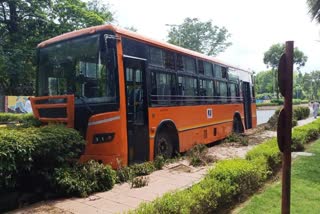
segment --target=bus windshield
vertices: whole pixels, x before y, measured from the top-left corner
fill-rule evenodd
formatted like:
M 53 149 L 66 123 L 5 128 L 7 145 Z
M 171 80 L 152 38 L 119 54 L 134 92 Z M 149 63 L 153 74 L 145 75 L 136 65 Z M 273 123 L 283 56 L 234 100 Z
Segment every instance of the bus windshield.
M 115 58 L 111 60 L 107 57 L 115 57 L 115 51 L 107 50 L 103 36 L 97 34 L 73 39 L 56 43 L 44 48 L 40 49 L 39 53 L 38 96 L 63 95 L 70 94 L 74 94 L 76 99 L 76 104 L 79 99 L 84 100 L 88 103 L 97 103 L 106 102 L 113 103 L 116 101 L 117 87 L 114 66 L 109 66 L 107 62 L 115 62 Z

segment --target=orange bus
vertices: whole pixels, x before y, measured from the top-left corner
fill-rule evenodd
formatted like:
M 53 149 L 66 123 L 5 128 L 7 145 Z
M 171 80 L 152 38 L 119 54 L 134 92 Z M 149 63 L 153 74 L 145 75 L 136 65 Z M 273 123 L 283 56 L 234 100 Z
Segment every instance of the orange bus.
M 38 45 L 37 97 L 32 99 L 32 105 L 35 116 L 44 122 L 62 122 L 76 129 L 83 135 L 87 142 L 84 153 L 81 157 L 81 161 L 92 159 L 117 167 L 120 161 L 124 165 L 151 160 L 159 154 L 169 158 L 176 152 L 182 152 L 186 151 L 196 144 L 206 144 L 223 139 L 233 131 L 239 133 L 256 126 L 256 107 L 251 73 L 219 61 L 211 57 L 163 42 L 147 38 L 135 33 L 110 25 L 102 25 L 68 33 L 58 36 L 43 42 Z

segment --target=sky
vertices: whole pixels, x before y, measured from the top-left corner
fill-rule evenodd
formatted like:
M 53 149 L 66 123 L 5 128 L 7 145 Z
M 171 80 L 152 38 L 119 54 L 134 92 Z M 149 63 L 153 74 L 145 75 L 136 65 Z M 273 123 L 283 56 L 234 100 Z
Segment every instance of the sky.
M 303 72 L 310 72 L 314 70 L 320 70 L 320 25 L 312 21 L 308 11 L 306 0 L 242 0 L 240 1 L 234 0 L 135 0 L 102 0 L 111 6 L 111 10 L 115 13 L 116 24 L 125 27 L 133 26 L 138 30 L 137 32 L 145 36 L 162 41 L 166 41 L 169 28 L 166 24 L 181 24 L 186 17 L 194 18 L 198 18 L 202 21 L 212 20 L 213 24 L 221 27 L 225 26 L 231 35 L 232 46 L 228 47 L 224 52 L 217 55 L 216 58 L 223 61 L 243 69 L 259 72 L 268 69 L 263 62 L 263 54 L 274 44 L 279 43 L 283 43 L 290 40 L 294 40 L 294 46 L 299 48 L 308 58 L 306 65 L 300 70 Z

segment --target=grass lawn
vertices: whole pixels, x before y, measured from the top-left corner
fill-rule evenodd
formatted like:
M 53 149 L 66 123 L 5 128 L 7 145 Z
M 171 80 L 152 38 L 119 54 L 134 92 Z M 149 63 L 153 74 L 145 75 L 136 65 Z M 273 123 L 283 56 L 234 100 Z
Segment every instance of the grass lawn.
M 291 178 L 291 213 L 302 214 L 320 214 L 320 139 L 317 142 L 312 144 L 306 151 L 316 154 L 310 157 L 299 157 L 293 162 Z M 234 213 L 246 214 L 275 213 L 281 213 L 281 184 L 279 180 L 277 182 L 268 187 L 262 192 L 252 197 L 240 210 L 236 210 Z

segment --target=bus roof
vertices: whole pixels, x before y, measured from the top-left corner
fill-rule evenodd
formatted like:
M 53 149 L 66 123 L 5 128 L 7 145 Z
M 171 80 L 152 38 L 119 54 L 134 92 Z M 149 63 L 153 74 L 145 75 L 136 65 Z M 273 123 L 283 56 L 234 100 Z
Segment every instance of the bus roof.
M 168 43 L 155 40 L 141 35 L 131 31 L 120 28 L 110 24 L 95 26 L 87 28 L 66 33 L 52 38 L 42 42 L 36 47 L 42 48 L 48 45 L 61 41 L 65 40 L 84 35 L 88 35 L 93 34 L 100 31 L 106 30 L 110 30 L 122 36 L 130 38 L 137 40 L 163 48 L 174 51 L 179 52 L 183 54 L 190 55 L 206 60 L 215 62 L 215 63 L 236 69 L 244 71 L 250 73 L 252 73 L 248 71 L 223 62 L 213 57 L 208 56 L 191 50 L 174 45 Z

